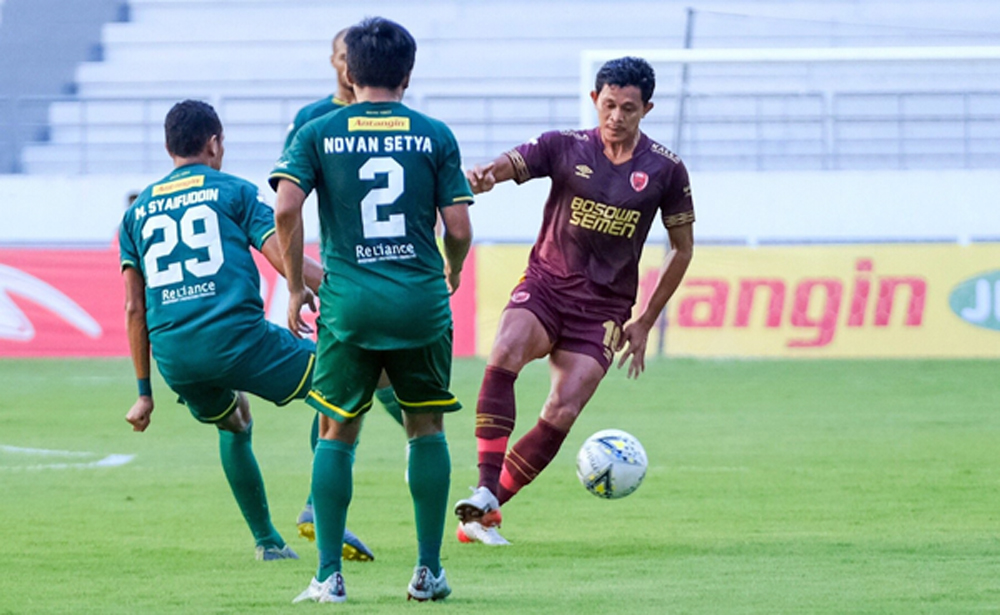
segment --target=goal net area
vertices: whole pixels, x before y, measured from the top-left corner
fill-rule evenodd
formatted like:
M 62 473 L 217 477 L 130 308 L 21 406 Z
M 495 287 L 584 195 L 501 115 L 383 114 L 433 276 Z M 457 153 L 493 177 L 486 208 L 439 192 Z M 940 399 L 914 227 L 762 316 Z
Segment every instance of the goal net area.
M 952 47 L 859 47 L 708 49 L 612 49 L 583 51 L 580 56 L 579 115 L 581 128 L 596 125 L 596 113 L 590 97 L 597 71 L 606 60 L 629 55 L 647 59 L 657 72 L 655 108 L 643 122 L 643 131 L 680 154 L 690 167 L 708 170 L 888 169 L 945 167 L 956 168 L 1000 168 L 1000 46 L 956 46 Z

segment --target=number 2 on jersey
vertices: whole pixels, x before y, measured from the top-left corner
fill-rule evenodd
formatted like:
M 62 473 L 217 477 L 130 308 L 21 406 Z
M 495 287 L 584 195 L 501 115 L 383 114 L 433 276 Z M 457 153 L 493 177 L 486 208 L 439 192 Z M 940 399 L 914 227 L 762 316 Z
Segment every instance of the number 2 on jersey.
M 378 214 L 379 206 L 391 205 L 404 193 L 404 168 L 392 157 L 372 157 L 359 168 L 359 179 L 363 181 L 375 180 L 378 174 L 386 174 L 388 182 L 387 187 L 371 189 L 360 203 L 364 238 L 381 238 L 406 236 L 405 214 L 401 213 L 392 214 L 385 220 L 380 220 Z
M 150 217 L 142 227 L 142 239 L 150 239 L 157 230 L 162 230 L 162 240 L 152 243 L 144 254 L 144 267 L 147 285 L 152 288 L 183 281 L 182 262 L 171 262 L 161 269 L 160 260 L 170 255 L 180 241 L 192 249 L 207 249 L 208 260 L 190 258 L 183 261 L 183 267 L 197 278 L 213 275 L 223 266 L 224 258 L 220 237 L 217 213 L 206 205 L 197 205 L 187 210 L 178 223 L 166 214 Z M 196 222 L 201 222 L 202 230 L 196 229 Z

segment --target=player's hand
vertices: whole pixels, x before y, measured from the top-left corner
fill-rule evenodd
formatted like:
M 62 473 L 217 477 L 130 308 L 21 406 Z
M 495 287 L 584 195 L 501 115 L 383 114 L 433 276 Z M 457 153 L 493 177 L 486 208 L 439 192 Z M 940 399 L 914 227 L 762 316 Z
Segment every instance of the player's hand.
M 650 327 L 646 326 L 639 320 L 626 324 L 622 332 L 617 350 L 625 349 L 618 362 L 618 367 L 620 370 L 630 358 L 627 378 L 638 378 L 645 368 L 645 355 Z
M 449 265 L 446 262 L 445 270 L 446 280 L 449 292 L 452 296 L 458 289 L 461 282 L 461 270 L 457 271 L 452 271 Z
M 152 397 L 143 396 L 139 396 L 126 416 L 126 421 L 133 426 L 133 431 L 142 432 L 149 426 L 151 419 L 151 414 L 154 408 L 154 403 Z
M 302 307 L 307 305 L 314 314 L 316 311 L 316 304 L 315 295 L 307 288 L 303 288 L 301 292 L 295 293 L 290 293 L 287 316 L 288 320 L 288 328 L 296 337 L 300 337 L 313 334 L 313 329 L 306 323 L 302 317 Z
M 466 171 L 466 176 L 474 194 L 479 194 L 491 190 L 497 182 L 493 173 L 494 163 L 491 162 L 484 166 L 476 165 L 473 169 Z

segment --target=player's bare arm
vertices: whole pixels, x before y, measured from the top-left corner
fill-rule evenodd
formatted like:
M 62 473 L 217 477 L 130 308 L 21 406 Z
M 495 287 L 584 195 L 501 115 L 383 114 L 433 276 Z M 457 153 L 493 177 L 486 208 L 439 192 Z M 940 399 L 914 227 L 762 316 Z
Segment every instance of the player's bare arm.
M 440 209 L 441 219 L 445 228 L 444 241 L 445 263 L 446 267 L 445 271 L 450 294 L 454 294 L 459 288 L 462 268 L 472 242 L 472 231 L 468 208 L 468 203 L 460 203 Z
M 514 166 L 506 154 L 502 154 L 486 165 L 477 165 L 465 173 L 474 194 L 478 194 L 489 191 L 497 184 L 514 178 Z
M 133 267 L 126 267 L 123 271 L 126 300 L 125 306 L 127 331 L 132 361 L 137 379 L 148 381 L 151 373 L 150 348 L 146 318 L 145 289 L 145 282 L 141 273 Z M 142 432 L 149 426 L 154 404 L 151 395 L 139 395 L 136 401 L 126 415 L 126 419 L 133 427 L 134 431 Z
M 283 179 L 279 182 L 275 210 L 275 219 L 281 257 L 289 292 L 288 327 L 297 336 L 312 333 L 312 329 L 302 320 L 301 309 L 307 304 L 313 312 L 316 308 L 315 297 L 306 285 L 303 273 L 304 265 L 304 236 L 302 214 L 302 209 L 306 196 L 305 192 L 292 181 Z
M 305 286 L 315 294 L 318 293 L 318 288 L 322 281 L 323 273 L 322 266 L 316 261 L 307 255 L 303 255 L 303 275 Z M 280 243 L 275 234 L 267 238 L 262 246 L 261 252 L 276 271 L 283 276 L 285 275 L 285 270 L 280 247 Z
M 671 244 L 671 250 L 667 256 L 665 266 L 650 299 L 642 313 L 624 327 L 618 349 L 625 349 L 619 360 L 619 369 L 631 358 L 627 376 L 637 378 L 645 369 L 644 359 L 649 332 L 670 298 L 679 286 L 693 257 L 693 224 L 686 224 L 668 229 L 668 234 Z

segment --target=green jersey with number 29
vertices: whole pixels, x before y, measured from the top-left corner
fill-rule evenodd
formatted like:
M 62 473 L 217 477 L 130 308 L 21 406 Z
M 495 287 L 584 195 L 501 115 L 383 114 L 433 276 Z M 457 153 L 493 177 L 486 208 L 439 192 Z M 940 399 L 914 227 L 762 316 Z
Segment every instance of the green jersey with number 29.
M 340 341 L 373 350 L 420 347 L 438 339 L 451 325 L 449 297 L 443 273 L 444 263 L 433 234 L 439 208 L 472 201 L 472 193 L 462 169 L 460 152 L 454 136 L 444 124 L 394 102 L 372 103 L 357 103 L 305 124 L 270 174 L 270 182 L 273 188 L 283 179 L 295 182 L 306 194 L 315 189 L 318 195 L 322 258 L 326 275 L 320 290 L 321 318 Z
M 164 179 L 146 188 L 125 213 L 118 233 L 122 268 L 133 267 L 142 273 L 146 286 L 146 318 L 152 350 L 161 370 L 178 382 L 204 379 L 205 375 L 219 374 L 232 367 L 236 360 L 260 341 L 267 331 L 260 289 L 260 275 L 248 247 L 259 249 L 275 230 L 273 210 L 260 199 L 258 188 L 249 182 L 200 164 L 179 167 Z

